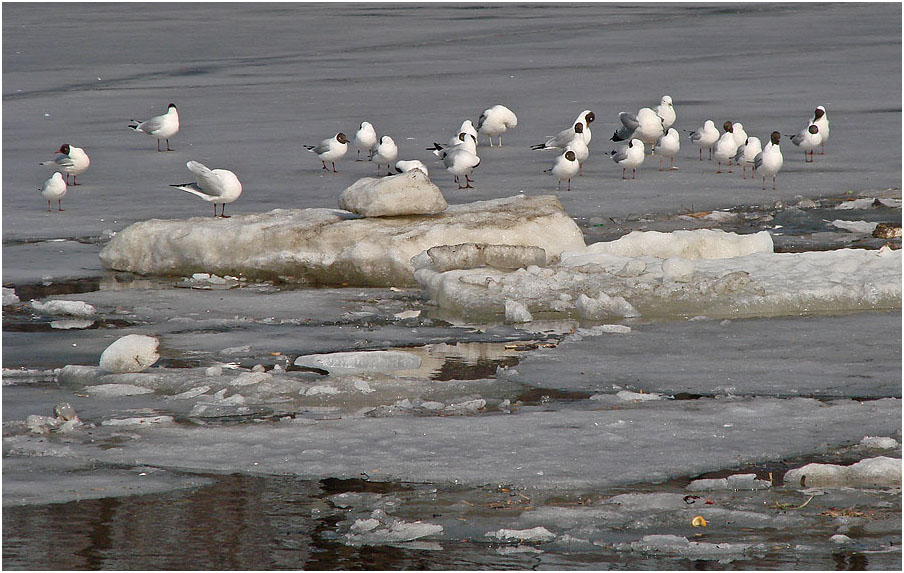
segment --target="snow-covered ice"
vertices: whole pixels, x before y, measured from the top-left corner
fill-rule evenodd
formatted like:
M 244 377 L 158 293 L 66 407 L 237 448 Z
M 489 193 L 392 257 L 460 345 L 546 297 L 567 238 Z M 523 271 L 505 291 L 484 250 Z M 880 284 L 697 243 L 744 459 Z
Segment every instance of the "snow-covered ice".
M 112 373 L 120 373 L 141 372 L 153 365 L 160 357 L 157 351 L 159 342 L 157 338 L 149 336 L 136 334 L 129 334 L 118 339 L 106 348 L 100 356 L 99 363 L 100 368 Z
M 413 283 L 411 258 L 434 246 L 468 242 L 542 247 L 549 257 L 558 257 L 561 251 L 584 247 L 582 232 L 553 196 L 534 197 L 517 196 L 508 198 L 452 206 L 437 215 L 381 218 L 375 217 L 361 218 L 345 211 L 327 209 L 275 210 L 265 214 L 235 216 L 230 219 L 153 220 L 137 223 L 118 233 L 100 254 L 105 267 L 143 274 L 188 275 L 199 272 L 275 278 L 290 281 L 330 284 L 351 284 L 377 286 L 405 286 Z
M 784 479 L 786 485 L 805 487 L 858 487 L 862 488 L 881 487 L 901 487 L 902 472 L 901 459 L 897 459 L 885 457 L 877 457 L 862 460 L 849 466 L 813 463 L 786 473 Z
M 421 215 L 431 215 L 439 213 L 446 209 L 448 205 L 440 189 L 432 183 L 426 174 L 416 169 L 402 174 L 381 178 L 362 178 L 344 190 L 339 197 L 339 208 L 366 217 Z

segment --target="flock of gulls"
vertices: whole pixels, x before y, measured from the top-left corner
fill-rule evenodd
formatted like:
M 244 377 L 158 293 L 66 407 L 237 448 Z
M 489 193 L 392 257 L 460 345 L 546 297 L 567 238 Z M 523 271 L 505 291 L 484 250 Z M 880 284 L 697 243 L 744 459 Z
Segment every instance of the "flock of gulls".
M 607 155 L 622 169 L 622 179 L 627 179 L 627 169 L 631 170 L 632 180 L 647 154 L 646 146 L 650 145 L 650 154 L 659 155 L 659 170 L 664 171 L 663 160 L 669 158 L 668 170 L 678 169 L 673 163 L 680 149 L 680 134 L 673 126 L 677 118 L 672 98 L 665 94 L 657 107 L 643 107 L 636 114 L 618 113 L 618 127 L 610 139 L 619 145 Z M 780 144 L 783 135 L 777 131 L 772 132 L 765 146 L 758 137 L 748 135 L 740 122 L 725 121 L 720 132 L 712 120 L 706 120 L 701 127 L 693 131 L 684 130 L 691 142 L 699 148 L 699 160 L 703 160 L 703 149 L 709 149 L 709 160 L 716 159 L 718 166 L 716 173 L 722 173 L 723 162 L 731 174 L 733 165 L 742 166 L 745 180 L 750 166 L 752 178 L 759 171 L 765 191 L 767 178 L 772 176 L 772 190 L 776 189 L 776 176 L 784 162 Z M 491 147 L 502 144 L 502 135 L 519 124 L 517 115 L 503 105 L 493 105 L 480 115 L 476 127 L 470 119 L 464 121 L 453 138 L 445 144 L 435 143 L 429 148 L 453 176 L 460 189 L 472 188 L 472 172 L 481 164 L 477 150 L 479 136 L 486 136 Z M 340 132 L 316 145 L 305 145 L 307 150 L 317 155 L 324 170 L 336 172 L 336 162 L 347 155 L 350 146 L 357 148 L 357 160 L 361 160 L 362 151 L 376 166 L 379 177 L 385 164 L 387 175 L 418 169 L 429 175 L 428 167 L 419 160 L 398 160 L 399 148 L 389 135 L 379 136 L 371 122 L 363 121 L 352 140 Z M 557 191 L 565 181 L 570 191 L 571 179 L 582 174 L 582 165 L 590 155 L 591 125 L 597 117 L 590 109 L 581 112 L 571 125 L 542 143 L 531 146 L 531 150 L 548 150 L 557 153 L 552 166 L 544 171 L 557 179 Z M 222 206 L 219 217 L 225 217 L 225 205 L 236 200 L 242 194 L 242 184 L 234 173 L 225 169 L 210 169 L 196 161 L 189 161 L 186 165 L 196 181 L 171 186 L 195 195 L 213 204 L 216 218 L 218 204 Z M 51 211 L 53 201 L 57 201 L 59 211 L 63 211 L 61 202 L 70 184 L 79 185 L 76 178 L 88 169 L 91 161 L 83 149 L 67 143 L 60 147 L 55 158 L 40 163 L 56 170 L 40 190 Z M 806 162 L 812 162 L 816 148 L 824 155 L 824 145 L 829 136 L 829 122 L 825 107 L 820 105 L 800 132 L 786 137 L 804 152 Z M 157 139 L 157 152 L 173 151 L 168 140 L 179 132 L 180 122 L 177 107 L 171 103 L 165 113 L 145 121 L 132 120 L 129 128 Z

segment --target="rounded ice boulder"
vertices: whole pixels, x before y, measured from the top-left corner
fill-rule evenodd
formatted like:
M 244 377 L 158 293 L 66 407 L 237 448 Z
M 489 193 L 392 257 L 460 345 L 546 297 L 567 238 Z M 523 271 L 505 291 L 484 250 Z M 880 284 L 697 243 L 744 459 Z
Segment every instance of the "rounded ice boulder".
M 401 174 L 380 178 L 372 178 L 368 177 L 360 179 L 342 192 L 339 198 L 339 208 L 367 217 L 401 216 L 408 215 L 432 215 L 444 211 L 448 205 L 440 190 L 423 171 L 416 169 Z
M 160 357 L 157 351 L 159 342 L 156 338 L 143 335 L 132 334 L 120 338 L 107 347 L 101 355 L 99 363 L 100 368 L 106 371 L 114 373 L 126 373 L 141 372 L 155 363 Z

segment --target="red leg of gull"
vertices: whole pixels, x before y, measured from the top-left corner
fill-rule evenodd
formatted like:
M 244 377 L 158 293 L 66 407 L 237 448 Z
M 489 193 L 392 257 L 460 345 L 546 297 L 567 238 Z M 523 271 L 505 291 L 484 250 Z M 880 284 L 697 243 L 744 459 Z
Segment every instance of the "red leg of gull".
M 821 143 L 821 150 L 820 155 L 824 155 L 824 143 Z
M 712 148 L 709 148 L 709 160 L 712 160 Z
M 170 146 L 168 139 L 167 137 L 166 142 L 167 146 L 166 151 L 174 151 Z
M 636 179 L 636 168 L 632 168 L 632 179 Z
M 700 161 L 704 160 L 702 158 L 702 146 L 699 150 L 699 157 Z
M 157 151 L 160 152 L 161 152 L 160 145 L 160 141 L 161 140 L 157 139 Z
M 721 168 L 721 162 L 718 162 L 718 168 L 716 173 L 718 174 L 722 173 Z
M 213 204 L 214 208 L 214 216 L 216 219 L 217 215 L 217 208 L 215 203 Z
M 663 159 L 660 155 L 660 160 L 659 171 L 663 171 Z
M 222 209 L 220 217 L 223 218 L 229 218 L 230 216 L 225 215 L 225 202 L 222 206 Z
M 332 171 L 335 173 L 337 172 L 335 167 L 335 163 L 333 162 L 331 162 L 332 167 Z
M 72 184 L 73 186 L 77 186 L 80 184 L 78 184 L 76 179 L 76 175 L 73 175 L 72 178 L 73 183 Z
M 568 179 L 568 185 L 567 190 L 570 191 L 570 179 Z
M 322 159 L 322 165 L 323 165 L 322 169 L 324 170 L 328 170 L 327 166 L 326 166 L 324 161 Z
M 48 207 L 47 211 L 49 212 L 52 211 L 51 202 L 52 201 L 48 200 Z
M 765 182 L 766 179 L 764 175 L 762 178 L 763 181 L 762 190 L 764 190 L 766 189 Z
M 469 175 L 467 173 L 465 176 L 466 181 L 466 185 L 465 188 L 472 188 L 474 187 L 469 184 L 473 181 L 469 179 Z
M 777 176 L 773 175 L 773 190 L 776 190 L 776 177 Z
M 622 178 L 623 180 L 626 179 L 626 168 L 623 168 L 623 173 Z
M 62 208 L 61 204 L 61 200 L 58 200 L 58 210 L 61 211 L 65 211 Z
M 733 173 L 732 168 L 732 161 L 730 158 L 728 164 L 729 165 L 728 172 L 729 173 Z

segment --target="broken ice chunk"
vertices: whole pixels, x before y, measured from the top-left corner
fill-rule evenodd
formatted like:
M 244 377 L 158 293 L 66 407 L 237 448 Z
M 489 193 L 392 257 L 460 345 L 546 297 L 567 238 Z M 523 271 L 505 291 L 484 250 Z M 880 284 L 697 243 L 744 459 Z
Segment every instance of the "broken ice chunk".
M 100 358 L 99 364 L 100 368 L 109 372 L 118 373 L 141 372 L 155 363 L 160 357 L 156 350 L 160 342 L 155 338 L 143 335 L 132 334 L 120 338 L 105 349 Z

